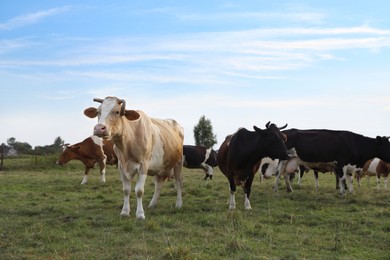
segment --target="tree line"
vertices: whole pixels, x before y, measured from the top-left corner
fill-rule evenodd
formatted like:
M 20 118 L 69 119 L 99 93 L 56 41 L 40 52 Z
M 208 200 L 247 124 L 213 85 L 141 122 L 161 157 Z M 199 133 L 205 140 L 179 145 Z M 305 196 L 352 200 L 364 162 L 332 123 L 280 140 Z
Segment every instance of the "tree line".
M 29 154 L 42 155 L 46 155 L 56 153 L 58 153 L 61 149 L 64 143 L 64 140 L 60 137 L 55 138 L 54 143 L 50 145 L 40 146 L 35 146 L 33 150 L 32 146 L 29 144 L 30 143 L 17 141 L 15 137 L 11 137 L 7 139 L 7 143 L 8 147 L 11 147 L 15 149 L 18 153 L 19 154 Z

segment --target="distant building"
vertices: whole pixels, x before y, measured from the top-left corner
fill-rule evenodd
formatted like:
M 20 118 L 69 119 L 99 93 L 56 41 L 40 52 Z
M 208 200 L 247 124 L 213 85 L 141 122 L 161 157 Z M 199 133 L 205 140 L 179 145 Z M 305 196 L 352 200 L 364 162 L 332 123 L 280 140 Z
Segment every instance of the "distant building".
M 4 145 L 2 146 L 0 146 L 0 152 L 0 153 L 3 152 L 3 155 L 6 157 L 18 156 L 19 154 L 17 150 L 13 147 L 8 146 Z M 3 148 L 3 151 L 1 151 L 2 150 L 1 148 Z

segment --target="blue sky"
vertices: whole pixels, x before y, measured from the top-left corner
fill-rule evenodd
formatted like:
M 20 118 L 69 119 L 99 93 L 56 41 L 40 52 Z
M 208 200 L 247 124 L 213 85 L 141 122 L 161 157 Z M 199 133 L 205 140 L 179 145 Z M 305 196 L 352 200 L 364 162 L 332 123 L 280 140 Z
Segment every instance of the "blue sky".
M 3 0 L 0 4 L 0 114 L 1 121 L 0 143 L 12 137 L 21 142 L 27 142 L 34 146 L 52 144 L 58 135 L 69 143 L 78 142 L 91 135 L 96 121 L 83 116 L 83 109 L 98 105 L 91 100 L 96 97 L 115 96 L 126 99 L 128 108 L 143 110 L 152 117 L 176 119 L 185 129 L 185 144 L 194 144 L 193 128 L 203 114 L 210 119 L 218 139 L 217 149 L 226 136 L 240 127 L 264 126 L 269 120 L 278 124 L 301 129 L 318 128 L 350 130 L 367 136 L 390 135 L 390 22 L 388 1 L 157 1 L 15 1 Z

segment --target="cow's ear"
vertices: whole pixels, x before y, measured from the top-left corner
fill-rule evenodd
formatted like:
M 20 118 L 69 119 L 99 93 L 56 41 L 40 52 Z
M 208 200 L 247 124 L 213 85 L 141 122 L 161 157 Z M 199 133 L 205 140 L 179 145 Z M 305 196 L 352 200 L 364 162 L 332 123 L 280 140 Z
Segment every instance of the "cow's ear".
M 90 107 L 86 109 L 85 108 L 84 113 L 85 115 L 90 118 L 95 118 L 97 115 L 97 109 L 93 107 Z
M 255 129 L 255 131 L 260 133 L 264 130 L 262 130 L 256 126 L 254 124 L 253 129 Z
M 387 137 L 385 137 L 377 136 L 376 139 L 377 143 L 381 144 L 385 143 L 389 141 Z
M 80 147 L 80 145 L 72 145 L 67 147 L 70 148 L 72 150 L 76 150 L 77 151 Z
M 254 125 L 253 128 L 257 133 L 261 134 L 265 131 L 261 129 Z
M 131 121 L 138 120 L 140 118 L 140 114 L 137 111 L 133 110 L 126 110 L 124 115 L 127 119 Z

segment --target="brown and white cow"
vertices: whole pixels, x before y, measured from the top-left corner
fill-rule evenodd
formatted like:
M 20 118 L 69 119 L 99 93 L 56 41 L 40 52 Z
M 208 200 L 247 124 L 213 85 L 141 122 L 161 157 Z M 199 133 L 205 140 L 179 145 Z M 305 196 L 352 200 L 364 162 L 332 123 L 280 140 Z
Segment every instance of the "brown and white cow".
M 139 175 L 135 187 L 135 192 L 137 199 L 137 204 L 136 217 L 139 219 L 145 219 L 145 215 L 142 203 L 142 199 L 144 192 L 144 187 L 147 175 L 155 176 L 155 191 L 149 207 L 156 206 L 162 187 L 163 182 L 173 173 L 176 181 L 175 186 L 177 193 L 176 208 L 182 208 L 182 187 L 183 183 L 181 170 L 182 169 L 184 129 L 174 120 L 164 120 L 152 118 L 148 116 L 143 112 L 139 110 L 125 110 L 126 101 L 113 97 L 107 97 L 104 99 L 95 99 L 93 100 L 102 104 L 97 108 L 92 107 L 85 109 L 84 114 L 88 117 L 93 118 L 98 117 L 98 123 L 94 128 L 94 135 L 112 140 L 115 144 L 114 149 L 118 157 L 124 195 L 124 201 L 121 215 L 129 216 L 130 210 L 130 205 L 129 200 L 131 189 L 131 182 L 136 175 Z
M 251 205 L 249 199 L 252 184 L 255 174 L 259 168 L 261 159 L 265 157 L 269 157 L 273 159 L 277 158 L 285 160 L 289 157 L 286 148 L 284 144 L 285 138 L 280 132 L 280 129 L 287 127 L 279 128 L 274 124 L 267 122 L 265 131 L 254 126 L 254 131 L 250 131 L 244 128 L 240 129 L 235 133 L 226 137 L 225 141 L 221 145 L 217 155 L 218 166 L 223 174 L 228 178 L 230 186 L 230 192 L 229 209 L 235 209 L 236 205 L 235 200 L 236 185 L 243 185 L 245 196 L 245 209 L 251 209 Z
M 103 140 L 96 136 L 92 136 L 87 138 L 81 142 L 71 145 L 65 145 L 63 150 L 58 160 L 57 159 L 57 164 L 62 166 L 72 160 L 79 160 L 84 164 L 85 168 L 84 177 L 81 184 L 86 184 L 88 180 L 88 174 L 91 168 L 93 168 L 96 163 L 99 163 L 100 170 L 101 176 L 101 182 L 106 183 L 105 175 L 106 169 L 106 164 L 113 165 L 118 165 L 118 160 L 114 152 L 113 147 L 113 143 L 108 140 Z
M 388 176 L 390 172 L 390 163 L 388 163 L 378 158 L 373 158 L 375 159 L 368 160 L 363 167 L 362 176 L 366 175 L 367 176 L 371 176 L 375 175 L 376 176 L 377 186 L 378 190 L 380 187 L 380 177 L 383 176 L 384 178 L 384 188 L 387 189 L 388 180 Z M 360 180 L 358 177 L 358 181 L 360 185 Z
M 283 160 L 279 162 L 278 169 L 278 173 L 276 176 L 274 187 L 274 190 L 277 191 L 280 178 L 280 176 L 284 176 L 287 192 L 291 192 L 293 191 L 291 183 L 291 177 L 294 177 L 295 173 L 299 173 L 298 183 L 300 186 L 302 178 L 304 172 L 310 170 L 310 169 L 314 171 L 315 177 L 316 183 L 315 181 L 316 190 L 318 190 L 318 171 L 325 172 L 335 172 L 336 167 L 338 162 L 306 162 L 301 160 L 296 152 L 295 148 L 289 149 L 289 154 L 293 156 L 287 160 Z

